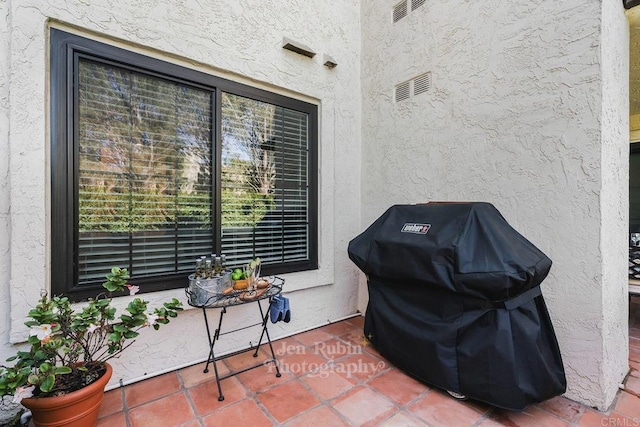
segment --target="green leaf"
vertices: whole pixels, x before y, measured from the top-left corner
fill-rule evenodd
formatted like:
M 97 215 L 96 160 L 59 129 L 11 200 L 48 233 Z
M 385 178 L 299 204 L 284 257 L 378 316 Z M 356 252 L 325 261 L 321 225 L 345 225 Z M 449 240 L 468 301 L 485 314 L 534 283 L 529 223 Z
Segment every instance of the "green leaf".
M 54 371 L 55 374 L 68 374 L 72 372 L 72 370 L 70 367 L 64 366 L 58 366 L 60 367 L 56 367 Z
M 45 378 L 45 379 L 40 386 L 41 390 L 46 393 L 52 390 L 54 386 L 55 382 L 55 375 L 51 374 Z
M 128 328 L 125 326 L 121 324 L 116 324 L 114 325 L 113 326 L 113 330 L 117 332 L 123 333 L 127 332 Z
M 101 285 L 110 292 L 114 292 L 118 290 L 119 289 L 116 285 L 109 281 L 110 282 L 105 282 Z

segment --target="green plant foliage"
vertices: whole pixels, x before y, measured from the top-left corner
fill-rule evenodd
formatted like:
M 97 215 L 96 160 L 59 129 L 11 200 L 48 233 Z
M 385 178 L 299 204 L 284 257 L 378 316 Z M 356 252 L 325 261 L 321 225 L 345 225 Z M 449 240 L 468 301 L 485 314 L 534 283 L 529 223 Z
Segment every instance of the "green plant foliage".
M 127 270 L 115 267 L 106 276 L 106 281 L 102 286 L 109 292 L 92 299 L 80 311 L 74 311 L 68 298 L 55 296 L 50 299 L 47 294 L 42 295 L 36 307 L 27 313 L 30 319 L 24 324 L 31 329 L 27 342 L 30 346 L 29 351 L 18 351 L 15 356 L 8 358 L 6 362 L 15 362 L 10 366 L 0 366 L 0 395 L 14 395 L 23 393 L 26 388 L 36 396 L 62 395 L 81 388 L 99 377 L 105 362 L 119 355 L 132 344 L 143 328 L 152 327 L 157 330 L 160 324 L 168 324 L 170 318 L 176 318 L 183 305 L 175 298 L 159 307 L 149 310 L 148 302 L 136 297 L 127 306 L 124 313 L 117 317 L 116 308 L 112 306 L 111 293 L 134 288 L 128 284 L 129 275 Z

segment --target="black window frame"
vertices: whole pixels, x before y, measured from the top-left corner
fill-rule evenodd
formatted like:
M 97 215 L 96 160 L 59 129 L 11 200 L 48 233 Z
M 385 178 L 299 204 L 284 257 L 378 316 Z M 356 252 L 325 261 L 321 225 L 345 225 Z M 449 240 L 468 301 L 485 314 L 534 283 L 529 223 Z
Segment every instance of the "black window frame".
M 262 274 L 280 274 L 318 269 L 318 106 L 313 104 L 236 82 L 57 29 L 50 29 L 50 71 L 51 227 L 51 287 L 53 295 L 64 295 L 75 301 L 97 296 L 103 289 L 99 286 L 78 286 L 78 231 L 75 225 L 78 221 L 77 176 L 78 168 L 76 155 L 78 136 L 74 134 L 77 106 L 75 83 L 78 58 L 83 57 L 198 87 L 203 87 L 213 92 L 212 143 L 213 206 L 212 213 L 213 243 L 216 253 L 221 253 L 221 133 L 221 99 L 222 91 L 306 113 L 309 119 L 308 126 L 309 143 L 308 160 L 308 212 L 309 228 L 308 245 L 309 255 L 308 260 L 263 267 Z M 180 288 L 188 286 L 188 275 L 180 273 L 168 275 L 153 279 L 132 278 L 133 282 L 141 287 L 141 293 Z

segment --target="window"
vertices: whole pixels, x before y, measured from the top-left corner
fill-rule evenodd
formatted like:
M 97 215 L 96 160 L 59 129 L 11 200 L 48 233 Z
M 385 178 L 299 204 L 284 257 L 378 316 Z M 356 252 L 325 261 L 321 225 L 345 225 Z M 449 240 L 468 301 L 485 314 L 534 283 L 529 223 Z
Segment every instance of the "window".
M 111 266 L 126 267 L 144 292 L 186 286 L 197 256 L 226 253 L 229 265 L 240 265 L 260 256 L 265 275 L 317 269 L 317 106 L 233 82 L 57 30 L 51 31 L 52 290 L 78 300 L 99 293 L 105 274 Z

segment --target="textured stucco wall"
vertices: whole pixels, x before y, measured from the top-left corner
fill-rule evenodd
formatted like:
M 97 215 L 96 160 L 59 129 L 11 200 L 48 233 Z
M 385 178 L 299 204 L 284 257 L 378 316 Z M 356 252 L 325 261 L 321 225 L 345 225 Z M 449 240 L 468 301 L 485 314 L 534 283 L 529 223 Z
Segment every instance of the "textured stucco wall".
M 9 5 L 7 0 L 0 0 L 0 153 L 5 154 L 0 156 L 0 343 L 8 342 L 10 327 L 9 273 L 10 253 L 10 229 L 9 225 L 10 219 L 9 201 L 10 189 L 10 183 L 8 171 L 8 157 L 9 121 L 9 79 L 10 73 L 9 30 L 10 24 Z M 4 353 L 0 352 L 0 358 Z M 2 361 L 7 358 L 3 357 Z
M 496 0 L 473 2 L 429 1 L 394 24 L 390 16 L 395 0 L 373 0 L 362 3 L 363 50 L 362 75 L 363 98 L 362 221 L 366 227 L 391 204 L 444 200 L 491 201 L 512 225 L 555 261 L 550 274 L 542 287 L 556 329 L 568 377 L 568 397 L 606 409 L 626 371 L 625 247 L 627 222 L 624 148 L 628 122 L 619 108 L 629 100 L 625 80 L 620 78 L 626 59 L 622 4 L 589 0 L 507 2 Z M 428 71 L 432 73 L 431 91 L 395 104 L 393 86 Z
M 628 237 L 629 193 L 629 146 L 627 129 L 629 128 L 629 27 L 623 11 L 618 5 L 611 1 L 602 1 L 601 65 L 602 75 L 601 91 L 602 95 L 602 107 L 601 160 L 602 180 L 600 197 L 601 209 L 601 228 L 600 233 L 602 261 L 602 326 L 603 348 L 601 386 L 605 396 L 614 396 L 620 383 L 613 380 L 626 373 L 628 358 L 628 329 L 625 321 L 628 317 L 628 287 L 619 285 L 627 280 L 628 250 L 624 243 Z
M 88 1 L 80 0 L 0 0 L 0 25 L 0 195 L 0 280 L 0 304 L 4 307 L 10 295 L 10 310 L 1 310 L 0 358 L 4 359 L 16 350 L 13 344 L 25 338 L 24 315 L 36 301 L 41 288 L 48 288 L 49 215 L 48 116 L 48 26 L 52 25 L 157 57 L 316 103 L 320 106 L 320 213 L 320 267 L 318 271 L 285 275 L 293 312 L 292 323 L 272 326 L 272 337 L 283 336 L 355 313 L 357 304 L 356 273 L 346 258 L 346 240 L 359 231 L 360 99 L 360 53 L 359 2 L 317 1 L 313 2 L 249 0 L 238 2 L 233 0 L 199 1 L 148 0 L 132 2 L 121 0 Z M 190 310 L 159 331 L 146 334 L 120 359 L 114 361 L 113 385 L 121 379 L 126 382 L 206 358 L 208 351 L 201 311 Z M 220 341 L 220 353 L 244 347 L 257 339 L 256 328 Z M 232 308 L 226 316 L 226 326 L 240 325 L 250 317 L 256 321 L 257 306 Z M 319 55 L 312 59 L 281 49 L 283 35 L 314 48 Z M 176 290 L 143 296 L 153 302 L 175 295 L 184 301 L 184 291 Z M 339 65 L 333 71 L 322 65 L 322 53 L 333 55 Z M 124 306 L 129 298 L 120 298 L 118 304 Z

